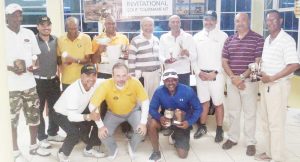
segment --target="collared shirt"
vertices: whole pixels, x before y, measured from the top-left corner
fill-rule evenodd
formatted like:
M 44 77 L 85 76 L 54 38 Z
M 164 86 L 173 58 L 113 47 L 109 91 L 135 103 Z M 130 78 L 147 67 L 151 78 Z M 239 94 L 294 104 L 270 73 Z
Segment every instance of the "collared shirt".
M 262 59 L 262 71 L 271 76 L 276 74 L 285 68 L 288 64 L 299 63 L 299 58 L 296 51 L 296 44 L 294 39 L 282 29 L 281 30 L 274 40 L 270 43 L 270 36 L 267 37 L 265 41 L 263 50 Z M 288 78 L 292 76 L 293 74 L 290 75 L 283 78 Z
M 130 77 L 125 84 L 125 87 L 121 90 L 117 88 L 113 79 L 108 79 L 99 86 L 91 99 L 90 103 L 95 106 L 98 107 L 105 100 L 108 106 L 108 110 L 115 114 L 120 115 L 126 115 L 132 111 L 136 106 L 138 102 L 142 102 L 146 100 L 148 100 L 148 98 L 147 94 L 142 85 L 137 79 Z
M 50 77 L 48 78 L 55 76 L 57 71 L 57 38 L 51 34 L 48 41 L 44 41 L 37 33 L 36 37 L 41 53 L 38 57 L 39 68 L 34 72 L 34 75 L 45 77 Z
M 67 88 L 62 94 L 55 104 L 54 108 L 56 112 L 61 114 L 67 116 L 70 121 L 77 122 L 84 121 L 84 119 L 82 113 L 86 108 L 93 94 L 96 89 L 103 81 L 99 79 L 97 81 L 93 87 L 88 91 L 86 91 L 82 84 L 81 79 L 78 79 L 69 86 Z
M 219 72 L 222 71 L 222 51 L 224 43 L 228 37 L 226 33 L 216 28 L 209 32 L 208 32 L 204 29 L 193 36 L 196 45 L 197 53 L 197 59 L 196 59 L 192 62 L 193 64 L 193 68 L 195 73 L 198 74 L 200 73 L 200 70 L 215 70 Z
M 147 39 L 141 34 L 132 39 L 129 50 L 129 57 L 128 62 L 129 72 L 133 74 L 135 70 L 140 70 L 143 72 L 151 72 L 160 69 L 159 52 L 159 39 L 153 35 L 152 35 L 150 39 Z
M 92 46 L 91 39 L 89 35 L 83 33 L 79 33 L 78 37 L 73 41 L 72 41 L 68 38 L 66 34 L 62 36 L 58 39 L 58 56 L 61 56 L 63 52 L 67 52 L 68 54 L 76 59 L 84 59 L 86 55 L 92 54 Z M 80 71 L 83 65 L 75 63 L 73 63 L 69 65 L 64 64 L 64 59 L 62 59 L 63 66 L 62 75 L 62 83 L 66 84 L 70 84 L 80 78 Z
M 21 27 L 18 33 L 16 33 L 11 30 L 7 27 L 6 28 L 5 37 L 6 47 L 5 51 L 6 57 L 6 62 L 7 66 L 14 66 L 14 62 L 16 59 L 20 59 L 25 61 L 26 68 L 31 66 L 32 64 L 32 56 L 35 55 L 39 55 L 41 51 L 40 50 L 36 39 L 34 34 L 31 30 Z M 35 87 L 36 85 L 34 77 L 32 73 L 28 71 L 20 75 L 15 74 L 14 72 L 8 71 L 8 90 L 11 91 L 22 91 Z
M 110 38 L 111 40 L 108 44 L 106 50 L 106 55 L 108 56 L 109 62 L 105 64 L 98 64 L 98 72 L 102 73 L 111 74 L 112 74 L 112 69 L 113 65 L 119 61 L 120 61 L 119 59 L 122 52 L 122 46 L 127 45 L 125 46 L 129 45 L 129 41 L 127 37 L 124 34 L 120 33 L 117 32 L 115 36 Z M 107 36 L 105 32 L 103 32 L 103 33 L 95 37 L 92 42 L 92 47 L 93 53 L 95 53 L 97 52 L 99 48 L 99 44 L 97 42 L 98 39 L 101 38 L 106 38 Z
M 166 70 L 167 69 L 172 68 L 176 70 L 178 74 L 183 74 L 192 72 L 191 71 L 190 65 L 190 60 L 194 60 L 196 57 L 196 49 L 194 41 L 192 35 L 187 33 L 182 30 L 180 30 L 180 35 L 175 38 L 171 33 L 171 31 L 162 35 L 160 39 L 159 48 L 159 56 L 160 60 L 164 65 Z M 187 49 L 189 52 L 190 57 L 180 57 L 179 55 L 182 49 Z M 164 63 L 166 59 L 170 59 L 172 54 L 172 57 L 177 59 L 177 61 L 171 64 L 166 64 Z
M 255 59 L 261 57 L 264 41 L 263 37 L 260 35 L 250 30 L 246 35 L 245 37 L 241 39 L 238 37 L 238 33 L 235 34 L 229 37 L 224 44 L 223 51 L 223 58 L 228 59 L 228 62 L 230 67 L 232 71 L 235 75 L 239 75 L 246 71 L 248 69 L 248 65 L 251 63 L 255 62 Z
M 157 88 L 150 103 L 149 112 L 150 115 L 155 119 L 159 121 L 161 116 L 162 115 L 158 112 L 159 108 L 164 109 L 170 109 L 174 110 L 178 108 L 179 109 L 185 112 L 186 112 L 185 120 L 187 120 L 190 126 L 196 122 L 202 112 L 202 107 L 198 98 L 196 94 L 191 87 L 178 83 L 175 94 L 171 96 L 167 88 L 163 85 Z

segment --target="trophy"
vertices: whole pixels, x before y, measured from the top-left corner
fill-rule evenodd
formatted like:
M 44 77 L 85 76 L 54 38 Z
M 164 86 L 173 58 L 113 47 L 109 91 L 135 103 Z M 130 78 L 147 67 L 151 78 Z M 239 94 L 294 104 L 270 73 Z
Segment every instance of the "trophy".
M 125 55 L 126 52 L 128 52 L 128 46 L 124 44 L 121 44 L 120 49 L 121 47 L 121 54 L 119 58 L 120 59 L 126 59 L 124 55 Z
M 176 109 L 174 115 L 175 113 L 174 117 L 174 121 L 172 122 L 176 125 L 181 125 L 181 124 L 184 120 L 185 116 L 185 112 L 179 109 Z
M 258 76 L 259 76 L 261 71 L 260 64 L 256 63 L 251 63 L 248 65 L 248 69 L 249 68 L 251 73 L 250 74 L 250 78 L 251 82 L 255 82 L 260 80 Z
M 167 127 L 170 127 L 172 123 L 172 120 L 174 116 L 174 111 L 170 108 L 168 109 L 166 109 L 164 113 L 164 117 L 168 120 L 165 122 L 165 126 Z
M 35 70 L 39 68 L 39 64 L 37 55 L 33 55 L 32 58 L 32 69 Z
M 104 38 L 99 38 L 96 40 L 98 44 L 107 46 L 111 41 L 111 39 L 107 37 L 102 37 Z M 101 62 L 99 63 L 104 64 L 109 64 L 109 59 L 107 54 L 106 51 L 104 51 L 100 54 L 101 56 Z
M 180 39 L 178 46 L 179 44 L 180 51 L 178 55 L 179 60 L 180 59 L 183 59 L 187 57 L 185 55 L 181 55 L 182 50 L 184 50 L 183 45 L 182 39 L 181 41 Z
M 26 71 L 26 67 L 25 60 L 18 59 L 14 61 L 14 67 L 17 71 L 21 73 L 25 73 Z

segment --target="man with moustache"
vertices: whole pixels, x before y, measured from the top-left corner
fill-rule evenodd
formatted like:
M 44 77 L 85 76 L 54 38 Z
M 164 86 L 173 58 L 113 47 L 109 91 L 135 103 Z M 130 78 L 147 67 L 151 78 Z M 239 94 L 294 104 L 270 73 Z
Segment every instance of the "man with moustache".
M 245 13 L 238 13 L 235 17 L 235 26 L 237 33 L 229 37 L 226 41 L 223 48 L 223 67 L 225 71 L 228 76 L 227 83 L 228 110 L 230 126 L 228 133 L 229 138 L 221 147 L 226 150 L 230 149 L 238 143 L 240 135 L 240 121 L 241 111 L 243 108 L 244 116 L 244 129 L 247 148 L 246 153 L 249 156 L 253 156 L 256 152 L 255 144 L 256 144 L 255 134 L 256 126 L 256 111 L 258 88 L 258 82 L 251 82 L 249 78 L 250 73 L 250 69 L 248 69 L 248 65 L 255 62 L 259 63 L 262 51 L 264 39 L 258 34 L 254 32 L 250 29 L 250 21 L 248 15 Z
M 41 53 L 38 57 L 37 61 L 38 63 L 38 69 L 33 72 L 37 86 L 37 92 L 39 96 L 40 102 L 40 123 L 38 131 L 38 138 L 40 142 L 40 146 L 46 148 L 50 148 L 51 144 L 47 141 L 63 142 L 64 138 L 57 134 L 59 129 L 58 125 L 54 122 L 53 115 L 54 111 L 53 107 L 60 95 L 60 83 L 57 71 L 58 67 L 57 60 L 57 38 L 53 35 L 51 35 L 51 28 L 52 24 L 50 18 L 46 16 L 43 16 L 38 19 L 37 26 L 38 33 L 36 37 Z M 44 108 L 45 108 L 46 103 L 48 108 L 48 116 L 49 122 L 46 136 L 45 132 L 45 121 L 43 117 Z
M 207 11 L 204 16 L 203 23 L 204 29 L 193 36 L 195 41 L 197 52 L 197 59 L 192 62 L 193 68 L 196 75 L 197 89 L 198 96 L 203 107 L 203 112 L 200 118 L 200 124 L 197 131 L 195 132 L 194 137 L 196 139 L 202 136 L 207 133 L 206 121 L 207 121 L 210 103 L 210 98 L 212 98 L 212 102 L 215 106 L 216 112 L 216 119 L 217 127 L 216 131 L 215 142 L 219 142 L 223 141 L 223 131 L 222 127 L 224 115 L 223 99 L 224 95 L 224 85 L 225 85 L 223 73 L 222 62 L 222 51 L 224 43 L 227 38 L 227 34 L 220 30 L 216 28 L 217 20 L 217 15 L 215 11 Z

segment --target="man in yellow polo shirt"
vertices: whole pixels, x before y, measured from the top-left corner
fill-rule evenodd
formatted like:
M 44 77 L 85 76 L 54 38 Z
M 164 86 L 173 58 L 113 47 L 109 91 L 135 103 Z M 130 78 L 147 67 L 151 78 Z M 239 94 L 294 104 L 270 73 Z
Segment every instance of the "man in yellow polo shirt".
M 89 110 L 94 111 L 105 99 L 108 106 L 108 110 L 104 118 L 103 123 L 102 120 L 96 122 L 98 129 L 98 133 L 99 137 L 108 150 L 108 159 L 113 160 L 116 156 L 118 152 L 117 146 L 115 141 L 113 137 L 115 130 L 123 121 L 128 121 L 134 130 L 134 134 L 128 144 L 128 150 L 129 154 L 132 159 L 134 158 L 134 153 L 139 143 L 142 141 L 143 137 L 146 133 L 146 126 L 148 114 L 149 106 L 149 100 L 147 94 L 142 85 L 138 80 L 129 76 L 128 71 L 128 67 L 123 63 L 117 63 L 113 66 L 112 71 L 113 71 L 112 78 L 107 80 L 100 85 L 96 90 L 93 96 L 90 101 Z
M 79 24 L 79 20 L 77 18 L 73 17 L 67 17 L 65 25 L 66 25 L 67 33 L 59 38 L 58 41 L 58 59 L 62 69 L 62 80 L 63 90 L 64 90 L 71 84 L 75 81 L 80 78 L 80 71 L 83 65 L 89 62 L 90 62 L 90 54 L 92 54 L 92 47 L 91 38 L 86 34 L 79 32 L 78 28 Z
M 92 49 L 94 54 L 92 58 L 93 63 L 98 63 L 98 78 L 103 78 L 107 79 L 112 77 L 112 68 L 115 63 L 120 62 L 124 62 L 124 60 L 128 59 L 128 53 L 127 48 L 129 44 L 129 40 L 128 39 L 124 34 L 116 32 L 116 23 L 115 19 L 111 16 L 109 16 L 105 18 L 104 28 L 105 26 L 105 32 L 102 33 L 94 38 L 92 42 Z

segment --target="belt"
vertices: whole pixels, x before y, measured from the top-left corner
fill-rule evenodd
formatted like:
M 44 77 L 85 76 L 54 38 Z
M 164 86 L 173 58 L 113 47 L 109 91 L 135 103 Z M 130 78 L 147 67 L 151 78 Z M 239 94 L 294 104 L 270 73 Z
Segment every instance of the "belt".
M 47 80 L 54 79 L 56 76 L 45 77 L 41 76 L 34 75 L 34 78 L 38 79 L 42 79 Z

